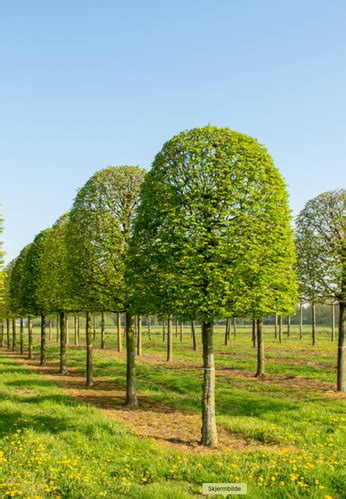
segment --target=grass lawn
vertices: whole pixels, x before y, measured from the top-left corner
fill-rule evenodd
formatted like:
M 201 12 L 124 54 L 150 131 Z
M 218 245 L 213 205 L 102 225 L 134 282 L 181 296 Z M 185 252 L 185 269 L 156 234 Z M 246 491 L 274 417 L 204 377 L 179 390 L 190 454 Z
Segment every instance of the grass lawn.
M 239 328 L 227 347 L 223 345 L 224 328 L 216 328 L 215 340 L 216 358 L 216 398 L 220 445 L 217 450 L 203 450 L 196 444 L 200 428 L 201 368 L 201 352 L 193 352 L 189 329 L 185 326 L 182 344 L 174 335 L 174 362 L 165 363 L 165 346 L 160 328 L 153 328 L 152 339 L 148 339 L 145 327 L 143 333 L 143 356 L 137 359 L 137 380 L 140 408 L 134 412 L 123 409 L 124 390 L 125 355 L 115 352 L 115 329 L 108 327 L 106 337 L 106 350 L 94 348 L 95 386 L 87 390 L 83 385 L 85 351 L 81 335 L 79 348 L 71 344 L 68 349 L 69 376 L 56 376 L 59 347 L 54 341 L 48 344 L 48 369 L 37 369 L 37 360 L 30 363 L 2 349 L 0 356 L 0 495 L 32 497 L 116 497 L 120 496 L 170 498 L 188 497 L 200 494 L 203 482 L 239 482 L 248 484 L 249 498 L 277 498 L 293 497 L 334 498 L 346 497 L 345 451 L 345 397 L 335 393 L 336 345 L 325 330 L 319 330 L 317 346 L 312 347 L 308 328 L 300 341 L 294 326 L 290 338 L 284 334 L 283 343 L 279 344 L 270 327 L 266 327 L 265 336 L 268 376 L 263 380 L 254 379 L 256 356 L 251 344 L 251 334 L 247 328 Z M 39 353 L 38 330 L 35 330 L 35 355 Z M 197 327 L 198 343 L 201 350 L 200 331 Z M 99 345 L 99 331 L 94 344 Z

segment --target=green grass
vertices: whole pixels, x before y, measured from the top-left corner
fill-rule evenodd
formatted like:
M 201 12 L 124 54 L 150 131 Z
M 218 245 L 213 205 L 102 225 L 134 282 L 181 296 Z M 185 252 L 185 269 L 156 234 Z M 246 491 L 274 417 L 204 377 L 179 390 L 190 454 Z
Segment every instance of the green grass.
M 293 327 L 291 338 L 285 336 L 281 345 L 274 339 L 272 328 L 266 328 L 267 370 L 271 380 L 259 381 L 250 375 L 255 371 L 256 361 L 249 330 L 242 327 L 226 348 L 223 344 L 223 329 L 217 327 L 215 340 L 217 372 L 216 397 L 218 425 L 251 442 L 251 446 L 205 454 L 174 450 L 146 438 L 134 435 L 129 427 L 107 418 L 95 409 L 67 396 L 57 384 L 4 356 L 0 356 L 0 495 L 7 496 L 75 497 L 122 496 L 157 498 L 167 497 L 178 498 L 200 494 L 203 482 L 247 482 L 250 498 L 327 497 L 340 498 L 346 496 L 345 455 L 345 405 L 343 400 L 329 394 L 320 382 L 334 383 L 336 346 L 325 331 L 318 332 L 318 346 L 311 347 L 308 329 L 301 341 Z M 186 326 L 182 345 L 174 336 L 174 357 L 178 361 L 169 366 L 164 362 L 165 348 L 159 329 L 154 330 L 151 342 L 144 331 L 143 357 L 137 360 L 138 395 L 155 404 L 162 404 L 187 413 L 200 413 L 201 352 L 192 352 L 189 330 Z M 115 353 L 115 328 L 107 330 L 107 349 L 94 351 L 95 376 L 116 381 L 120 387 L 124 387 L 125 356 Z M 85 349 L 70 346 L 68 350 L 68 364 L 82 372 L 84 368 Z M 49 361 L 58 361 L 58 345 L 53 342 L 48 345 Z M 38 353 L 38 330 L 35 330 L 35 352 Z

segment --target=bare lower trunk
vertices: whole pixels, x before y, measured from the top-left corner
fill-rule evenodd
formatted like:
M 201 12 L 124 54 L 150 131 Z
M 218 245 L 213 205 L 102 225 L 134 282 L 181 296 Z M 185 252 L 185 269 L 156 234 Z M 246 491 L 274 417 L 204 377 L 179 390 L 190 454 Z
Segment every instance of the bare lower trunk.
M 12 350 L 13 352 L 16 348 L 17 339 L 16 338 L 16 319 L 12 319 Z
M 165 326 L 165 322 L 163 319 L 162 324 L 162 341 L 164 342 L 166 338 L 166 331 Z
M 80 336 L 80 318 L 78 314 L 77 319 L 77 345 L 79 344 Z
M 338 346 L 337 369 L 337 391 L 346 392 L 346 382 L 345 353 L 344 339 L 345 335 L 345 322 L 344 311 L 345 305 L 341 300 L 339 306 L 339 317 L 338 340 Z
M 45 314 L 41 314 L 41 340 L 40 359 L 40 365 L 45 367 L 46 363 L 46 318 Z
M 118 352 L 122 352 L 122 341 L 121 330 L 121 326 L 120 313 L 117 313 L 117 350 Z
M 195 325 L 195 320 L 191 321 L 191 334 L 193 342 L 193 350 L 196 351 L 197 351 L 196 331 Z
M 136 390 L 135 363 L 135 357 L 136 353 L 135 348 L 134 320 L 134 316 L 127 312 L 126 313 L 126 336 L 127 358 L 126 388 L 126 406 L 130 408 L 136 407 L 138 404 Z
M 173 355 L 172 357 L 173 349 L 173 344 L 172 339 L 173 341 L 172 334 L 172 318 L 170 317 L 168 317 L 167 328 L 167 360 L 168 362 L 172 361 Z
M 299 336 L 301 340 L 303 337 L 303 307 L 301 303 L 300 306 L 300 315 L 299 332 Z
M 237 332 L 236 321 L 236 317 L 233 317 L 233 336 L 236 337 Z
M 95 315 L 92 319 L 93 325 L 93 341 L 97 340 L 96 339 L 96 318 Z
M 10 329 L 10 321 L 7 317 L 6 322 L 6 337 L 7 349 L 10 350 L 11 346 Z
M 56 341 L 58 344 L 60 335 L 59 320 L 59 314 L 57 314 L 56 319 Z
M 105 319 L 104 312 L 102 312 L 101 315 L 101 349 L 104 349 L 105 347 Z
M 86 311 L 86 316 L 85 314 L 86 320 L 86 386 L 89 387 L 93 386 L 93 337 L 91 319 L 91 315 L 89 311 Z
M 149 314 L 147 319 L 148 321 L 148 339 L 151 340 L 151 317 Z
M 48 338 L 49 342 L 51 342 L 52 338 L 52 329 L 51 318 L 49 318 L 48 321 L 48 331 L 49 329 Z
M 66 319 L 65 314 L 62 310 L 59 314 L 60 336 L 60 367 L 59 372 L 64 375 L 67 374 L 66 355 Z
M 78 346 L 78 322 L 76 314 L 74 317 L 74 346 Z
M 252 321 L 252 344 L 253 348 L 256 348 L 256 321 L 254 318 Z
M 142 318 L 139 314 L 137 317 L 137 355 L 140 356 L 142 355 Z
M 24 323 L 23 318 L 20 318 L 20 354 L 23 355 L 24 353 Z
M 1 323 L 0 338 L 0 347 L 4 347 L 4 323 L 3 319 L 1 319 Z
M 69 319 L 67 315 L 66 316 L 65 321 L 66 337 L 66 344 L 69 344 Z
M 275 315 L 275 325 L 274 334 L 276 340 L 278 336 L 278 317 L 276 313 Z
M 312 345 L 315 346 L 316 344 L 316 307 L 315 303 L 312 303 L 311 305 L 312 323 Z
M 180 341 L 182 344 L 183 340 L 183 322 L 180 322 Z
M 230 318 L 226 318 L 225 336 L 225 338 L 224 342 L 225 346 L 227 346 L 230 339 Z
M 279 343 L 282 343 L 282 317 L 283 316 L 279 315 L 279 322 L 278 333 Z
M 291 318 L 289 315 L 287 318 L 287 337 L 290 337 L 291 329 Z
M 260 378 L 264 377 L 265 373 L 265 358 L 264 345 L 263 324 L 263 320 L 261 319 L 257 319 L 257 367 L 256 378 Z
M 32 323 L 32 319 L 30 316 L 28 319 L 28 359 L 31 360 L 33 359 L 33 334 Z
M 334 341 L 335 339 L 335 307 L 333 302 L 331 306 L 332 308 L 332 325 L 331 340 Z
M 202 322 L 203 357 L 204 378 L 202 396 L 202 431 L 201 444 L 205 446 L 212 447 L 217 446 L 217 433 L 215 411 L 215 371 L 213 345 L 213 322 Z
M 175 318 L 175 337 L 178 338 L 178 320 L 179 319 Z

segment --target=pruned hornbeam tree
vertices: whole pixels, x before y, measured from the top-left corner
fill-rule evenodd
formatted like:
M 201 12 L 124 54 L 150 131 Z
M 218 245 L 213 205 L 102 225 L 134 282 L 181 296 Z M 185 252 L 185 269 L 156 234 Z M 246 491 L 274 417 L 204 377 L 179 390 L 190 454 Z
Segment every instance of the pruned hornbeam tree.
M 325 192 L 307 202 L 304 208 L 299 214 L 296 220 L 296 240 L 298 259 L 297 265 L 301 294 L 311 304 L 319 302 L 326 303 L 331 301 L 339 303 L 338 347 L 337 358 L 337 391 L 346 391 L 345 326 L 346 270 L 346 219 L 345 215 L 346 195 L 346 189 L 341 189 L 335 191 Z
M 183 132 L 169 140 L 157 155 L 143 185 L 130 253 L 128 277 L 134 307 L 139 310 L 149 308 L 157 314 L 169 314 L 195 318 L 202 321 L 203 367 L 201 444 L 212 447 L 217 444 L 215 409 L 215 371 L 213 341 L 214 322 L 217 318 L 239 315 L 244 311 L 260 320 L 266 314 L 278 311 L 289 314 L 295 299 L 294 252 L 285 184 L 265 148 L 252 138 L 225 128 L 209 126 Z
M 46 245 L 51 229 L 49 228 L 40 232 L 34 239 L 28 250 L 25 260 L 22 285 L 23 285 L 23 299 L 24 305 L 31 316 L 40 316 L 41 324 L 40 347 L 40 365 L 45 366 L 47 362 L 46 347 L 46 317 L 49 312 L 49 308 L 47 296 L 47 292 L 51 282 L 47 287 L 44 279 L 44 275 L 46 271 L 45 264 L 45 257 L 47 253 Z
M 25 288 L 24 283 L 26 262 L 29 250 L 31 245 L 29 244 L 22 249 L 20 253 L 14 261 L 11 273 L 9 285 L 9 294 L 10 306 L 16 316 L 20 318 L 20 353 L 24 354 L 24 332 L 23 317 L 28 317 L 28 355 L 29 359 L 32 359 L 32 353 L 33 349 L 32 342 L 32 326 L 30 326 L 32 318 L 32 312 L 28 309 L 25 297 Z
M 46 311 L 51 314 L 58 314 L 57 321 L 59 325 L 59 338 L 60 342 L 59 365 L 59 373 L 63 375 L 67 373 L 67 345 L 68 323 L 67 314 L 70 312 L 77 312 L 78 306 L 73 291 L 70 286 L 71 281 L 67 266 L 66 231 L 70 214 L 66 213 L 57 220 L 53 226 L 45 231 L 45 236 L 43 249 L 40 260 L 39 269 L 39 281 L 37 291 L 37 295 L 40 302 L 43 303 Z
M 140 186 L 146 171 L 134 166 L 108 167 L 95 173 L 77 194 L 70 215 L 66 240 L 72 289 L 80 304 L 79 309 L 88 314 L 92 312 L 124 312 L 126 316 L 127 356 L 127 392 L 126 403 L 128 407 L 137 405 L 135 382 L 135 361 L 136 347 L 134 335 L 134 313 L 130 307 L 129 296 L 131 291 L 126 288 L 124 276 L 126 267 L 127 249 L 131 238 L 132 222 L 137 205 Z M 87 385 L 92 384 L 92 363 L 90 359 L 92 352 L 92 338 L 87 328 Z

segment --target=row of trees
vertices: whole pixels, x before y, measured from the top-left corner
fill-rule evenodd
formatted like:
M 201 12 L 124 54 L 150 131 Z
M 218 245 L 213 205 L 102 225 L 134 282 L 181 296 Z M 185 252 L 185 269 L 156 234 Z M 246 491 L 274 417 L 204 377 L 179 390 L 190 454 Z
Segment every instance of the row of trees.
M 110 167 L 96 173 L 78 193 L 70 212 L 62 216 L 53 226 L 41 232 L 8 267 L 5 273 L 7 299 L 2 306 L 2 317 L 28 317 L 29 351 L 32 344 L 32 317 L 41 316 L 41 364 L 45 364 L 46 316 L 58 312 L 60 327 L 60 373 L 66 373 L 66 313 L 84 312 L 86 319 L 86 384 L 93 385 L 91 312 L 125 313 L 127 363 L 126 386 L 126 405 L 133 408 L 138 404 L 135 377 L 136 340 L 134 330 L 135 316 L 155 314 L 166 319 L 168 358 L 171 351 L 172 319 L 202 321 L 203 365 L 202 424 L 202 445 L 213 446 L 217 443 L 215 412 L 215 372 L 213 342 L 213 323 L 221 317 L 249 317 L 256 323 L 258 351 L 259 375 L 264 356 L 263 317 L 269 314 L 290 315 L 298 300 L 295 248 L 285 184 L 267 151 L 255 139 L 228 129 L 210 126 L 183 132 L 166 143 L 155 159 L 149 172 L 133 166 Z M 343 337 L 339 330 L 339 346 L 343 349 Z M 341 293 L 334 297 L 341 303 L 345 296 Z M 343 325 L 343 310 L 341 306 L 339 324 Z M 300 289 L 304 290 L 305 278 L 300 281 Z M 303 232 L 298 232 L 299 240 L 305 237 Z M 327 279 L 340 277 L 337 272 Z M 338 388 L 343 390 L 343 383 L 338 381 Z M 342 354 L 338 362 L 343 364 Z M 118 346 L 121 340 L 118 332 Z

